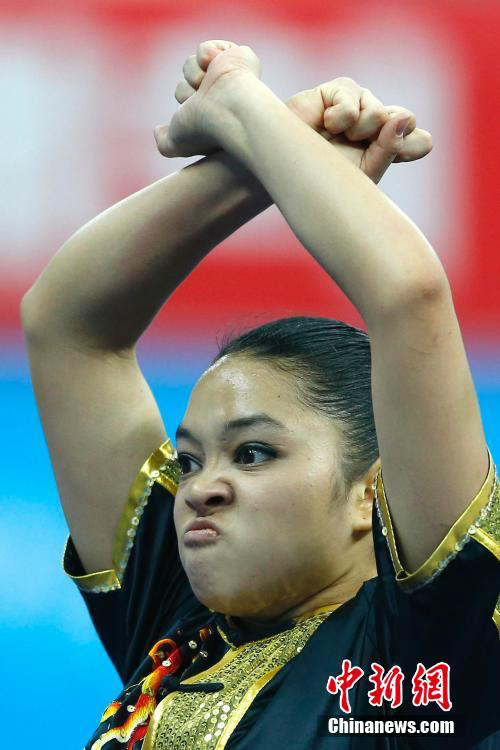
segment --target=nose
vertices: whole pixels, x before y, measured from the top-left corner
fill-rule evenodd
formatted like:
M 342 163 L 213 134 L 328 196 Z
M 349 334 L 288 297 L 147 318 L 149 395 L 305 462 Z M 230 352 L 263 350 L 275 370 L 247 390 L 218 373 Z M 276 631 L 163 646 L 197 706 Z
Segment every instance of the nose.
M 200 515 L 208 515 L 218 508 L 227 506 L 232 504 L 233 500 L 233 493 L 231 487 L 225 482 L 218 479 L 211 479 L 207 476 L 204 480 L 201 476 L 196 478 L 191 482 L 187 491 L 185 499 L 186 505 Z

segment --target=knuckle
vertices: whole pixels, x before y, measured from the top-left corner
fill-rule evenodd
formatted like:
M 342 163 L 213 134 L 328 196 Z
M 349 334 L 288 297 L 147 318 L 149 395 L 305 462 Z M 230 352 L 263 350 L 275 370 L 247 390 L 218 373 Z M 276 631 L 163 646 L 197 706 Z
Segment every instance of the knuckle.
M 189 56 L 184 62 L 182 69 L 182 72 L 185 77 L 187 76 L 189 68 L 190 62 L 192 56 Z
M 197 60 L 196 56 L 192 55 L 186 59 L 183 68 L 183 73 L 184 77 L 189 84 L 193 86 L 198 87 L 203 79 L 205 72 L 200 67 Z
M 345 106 L 343 113 L 343 120 L 351 124 L 355 124 L 358 120 L 359 115 L 359 111 L 350 103 Z
M 195 89 L 192 88 L 189 83 L 184 80 L 179 82 L 175 90 L 175 97 L 177 101 L 181 104 L 188 99 L 191 95 L 195 93 Z
M 431 133 L 422 129 L 420 132 L 420 137 L 422 145 L 422 150 L 424 150 L 426 154 L 432 150 L 433 146 L 433 139 Z
M 205 40 L 199 44 L 198 51 L 198 52 L 203 54 L 208 48 L 209 47 L 213 46 L 214 42 L 211 40 Z
M 336 127 L 341 127 L 345 130 L 350 128 L 358 122 L 359 112 L 353 104 L 349 102 L 340 102 L 327 110 L 325 114 L 325 125 L 328 125 Z
M 214 46 L 211 41 L 203 41 L 198 47 L 197 54 L 194 56 L 198 64 L 206 63 L 209 58 L 208 52 L 210 48 Z
M 373 118 L 377 125 L 382 126 L 387 120 L 387 114 L 385 108 L 382 107 L 376 108 L 373 113 Z
M 180 103 L 183 103 L 183 97 L 182 92 L 183 86 L 183 82 L 179 82 L 176 87 L 174 95 L 176 100 Z
M 359 88 L 358 84 L 351 78 L 346 76 L 342 76 L 335 79 L 334 80 L 336 84 L 342 85 L 342 84 L 346 85 L 350 87 L 353 85 Z
M 197 65 L 196 59 L 196 55 L 190 55 L 184 60 L 184 64 L 182 67 L 182 71 L 184 75 L 190 71 L 194 67 L 192 66 Z

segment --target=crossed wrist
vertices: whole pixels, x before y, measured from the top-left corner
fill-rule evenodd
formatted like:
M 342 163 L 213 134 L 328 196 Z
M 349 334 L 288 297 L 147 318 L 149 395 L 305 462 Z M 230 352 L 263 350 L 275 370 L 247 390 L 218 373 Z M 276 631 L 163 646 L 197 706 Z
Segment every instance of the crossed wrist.
M 224 151 L 240 159 L 244 156 L 248 144 L 246 134 L 251 120 L 251 128 L 258 127 L 260 119 L 264 123 L 266 119 L 266 111 L 273 106 L 279 106 L 288 109 L 287 105 L 282 102 L 265 84 L 252 74 L 244 71 L 238 71 L 225 76 L 225 80 L 221 81 L 219 93 L 213 104 L 212 112 L 208 119 L 210 133 Z

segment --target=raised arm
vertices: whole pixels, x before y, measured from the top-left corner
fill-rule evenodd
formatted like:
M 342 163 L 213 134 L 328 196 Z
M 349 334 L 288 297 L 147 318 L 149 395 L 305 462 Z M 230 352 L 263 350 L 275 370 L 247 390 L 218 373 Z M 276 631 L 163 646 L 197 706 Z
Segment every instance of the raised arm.
M 87 573 L 110 568 L 113 537 L 131 482 L 143 462 L 166 438 L 161 416 L 135 357 L 135 344 L 170 294 L 213 247 L 273 202 L 252 172 L 217 147 L 199 153 L 217 152 L 140 191 L 113 206 L 76 232 L 62 247 L 23 300 L 22 311 L 34 388 L 60 495 L 73 539 Z M 381 103 L 373 97 L 361 118 L 355 118 L 341 106 L 324 128 L 322 86 L 295 95 L 289 103 L 295 114 L 328 139 L 350 126 L 350 137 L 359 138 L 374 135 L 388 116 Z M 213 42 L 200 44 L 197 55 L 190 56 L 184 65 L 184 80 L 176 90 L 177 101 L 185 101 L 198 87 L 210 63 L 205 51 Z M 404 153 L 405 161 L 420 158 L 430 150 L 412 118 Z M 372 179 L 378 180 L 388 164 L 363 165 Z M 354 162 L 358 156 L 356 144 L 336 144 Z M 162 151 L 161 128 L 156 135 Z M 232 43 L 215 41 L 224 47 Z
M 165 439 L 165 431 L 158 408 L 137 363 L 134 345 L 169 295 L 211 249 L 272 202 L 252 174 L 221 150 L 119 202 L 80 229 L 66 242 L 22 301 L 22 314 L 28 347 L 32 379 L 59 491 L 72 536 L 87 573 L 111 568 L 114 535 L 131 482 L 143 462 Z M 182 87 L 196 86 L 201 69 L 191 57 L 184 65 L 185 80 L 176 93 L 178 100 L 183 94 Z
M 299 239 L 353 302 L 367 323 L 372 345 L 374 411 L 385 485 L 406 566 L 413 571 L 428 557 L 480 488 L 488 472 L 488 455 L 478 406 L 447 279 L 438 257 L 422 233 L 368 178 L 290 113 L 281 101 L 255 75 L 259 62 L 249 47 L 238 47 L 214 56 L 200 89 L 170 123 L 167 155 L 215 142 L 248 167 L 264 186 Z M 394 122 L 387 122 L 365 156 L 368 160 L 385 154 L 394 159 L 400 140 Z M 352 107 L 359 112 L 363 99 L 353 87 Z
M 23 300 L 22 311 L 34 389 L 63 507 L 74 542 L 87 573 L 111 568 L 112 540 L 133 478 L 145 460 L 165 439 L 165 430 L 155 401 L 135 357 L 135 344 L 169 295 L 213 247 L 270 204 L 270 200 L 251 175 L 220 151 L 122 200 L 80 229 L 64 244 Z

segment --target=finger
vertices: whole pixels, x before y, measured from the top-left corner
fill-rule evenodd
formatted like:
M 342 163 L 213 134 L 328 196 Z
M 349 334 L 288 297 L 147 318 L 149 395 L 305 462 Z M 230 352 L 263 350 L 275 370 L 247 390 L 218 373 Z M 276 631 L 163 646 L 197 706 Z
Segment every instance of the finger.
M 390 165 L 396 159 L 403 147 L 404 141 L 403 131 L 408 125 L 411 116 L 409 112 L 405 113 L 401 114 L 396 114 L 383 126 L 377 140 L 371 143 L 364 156 L 363 170 L 374 182 L 378 182 Z
M 183 67 L 183 74 L 186 81 L 193 89 L 197 90 L 205 75 L 205 71 L 199 66 L 196 55 L 190 55 L 185 61 Z
M 360 110 L 358 121 L 344 132 L 346 136 L 350 141 L 356 141 L 365 140 L 377 137 L 384 124 L 389 120 L 390 116 L 382 102 L 367 89 L 361 89 Z
M 177 85 L 175 92 L 175 98 L 181 105 L 185 101 L 197 91 L 186 81 L 180 81 Z
M 432 135 L 428 131 L 420 129 L 415 129 L 412 133 L 404 137 L 403 145 L 393 162 L 408 162 L 420 159 L 429 154 L 433 147 Z
M 323 98 L 327 101 L 332 103 L 324 110 L 324 125 L 326 129 L 332 136 L 341 134 L 354 125 L 358 120 L 360 113 L 360 88 L 355 82 L 350 79 L 336 79 L 320 87 Z
M 413 112 L 406 108 L 396 105 L 389 105 L 385 107 L 385 108 L 390 117 L 394 115 L 401 114 L 407 114 L 411 115 L 410 120 L 405 130 L 404 135 L 405 137 L 411 134 L 415 130 L 416 126 L 416 118 Z
M 196 55 L 197 63 L 202 70 L 206 72 L 211 61 L 219 52 L 224 51 L 232 47 L 237 46 L 235 43 L 225 40 L 209 40 L 201 43 L 198 47 L 197 53 Z

